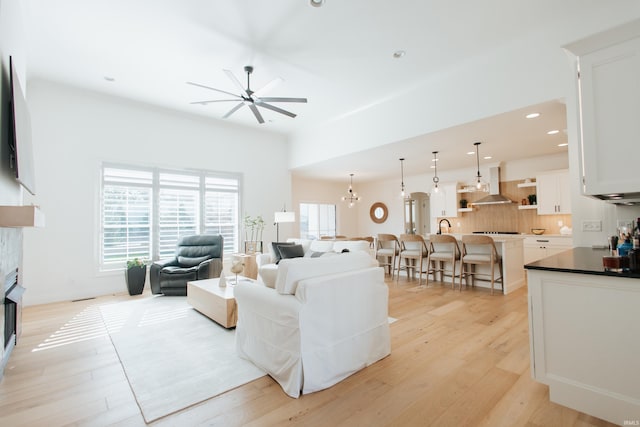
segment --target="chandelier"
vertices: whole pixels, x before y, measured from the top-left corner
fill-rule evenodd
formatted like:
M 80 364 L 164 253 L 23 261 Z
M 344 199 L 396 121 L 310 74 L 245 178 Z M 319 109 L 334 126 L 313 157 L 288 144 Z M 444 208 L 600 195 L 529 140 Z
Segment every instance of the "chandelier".
M 353 190 L 353 185 L 352 187 L 354 173 L 350 173 L 350 184 L 348 189 L 348 193 L 347 195 L 342 197 L 342 201 L 348 201 L 349 203 L 349 208 L 351 208 L 354 204 L 354 202 L 356 202 L 360 201 L 360 197 Z

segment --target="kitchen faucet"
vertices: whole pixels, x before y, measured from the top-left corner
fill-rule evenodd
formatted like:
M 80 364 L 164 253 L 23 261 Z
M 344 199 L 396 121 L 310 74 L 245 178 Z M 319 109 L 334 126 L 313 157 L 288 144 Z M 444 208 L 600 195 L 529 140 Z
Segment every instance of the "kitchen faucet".
M 451 228 L 451 224 L 449 220 L 445 218 L 444 218 L 440 220 L 438 224 L 438 229 L 437 234 L 442 234 L 441 226 L 443 221 L 445 221 L 447 224 L 449 228 Z

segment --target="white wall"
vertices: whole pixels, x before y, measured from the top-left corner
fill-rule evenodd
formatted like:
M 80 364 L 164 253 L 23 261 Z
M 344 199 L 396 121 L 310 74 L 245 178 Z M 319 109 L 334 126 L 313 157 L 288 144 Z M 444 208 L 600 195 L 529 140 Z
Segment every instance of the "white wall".
M 470 58 L 456 66 L 426 80 L 420 86 L 411 88 L 383 102 L 372 102 L 369 107 L 328 123 L 319 123 L 316 128 L 294 135 L 292 149 L 292 167 L 297 167 L 432 132 L 553 99 L 563 99 L 571 89 L 565 80 L 567 61 L 561 46 L 585 36 L 640 16 L 640 2 L 616 1 L 612 2 L 583 2 L 570 17 L 556 17 L 550 14 L 548 24 L 540 31 L 520 40 L 509 40 L 501 47 L 485 55 Z
M 103 295 L 126 290 L 123 273 L 98 273 L 100 163 L 104 161 L 143 165 L 202 169 L 243 173 L 243 213 L 268 217 L 291 199 L 286 140 L 281 135 L 242 128 L 218 121 L 205 119 L 42 81 L 29 83 L 29 103 L 32 115 L 36 177 L 38 189 L 37 201 L 46 215 L 46 228 L 24 230 L 24 285 L 29 289 L 25 294 L 25 305 Z M 264 240 L 275 239 L 275 229 L 267 226 L 264 233 Z
M 292 168 L 431 132 L 554 99 L 567 99 L 569 143 L 575 148 L 577 144 L 575 110 L 570 104 L 574 101 L 575 86 L 568 58 L 561 47 L 579 39 L 640 17 L 640 2 L 619 0 L 612 2 L 583 2 L 571 17 L 549 17 L 549 24 L 542 31 L 520 40 L 513 40 L 491 53 L 480 58 L 471 58 L 456 68 L 429 79 L 422 84 L 383 103 L 372 102 L 370 107 L 329 123 L 320 123 L 315 129 L 295 135 L 291 152 Z M 577 163 L 579 159 L 576 149 L 570 148 L 574 241 L 576 245 L 587 246 L 606 243 L 606 236 L 616 232 L 615 228 L 618 220 L 640 217 L 640 208 L 617 208 L 580 195 Z M 602 232 L 581 232 L 581 225 L 584 220 L 603 220 Z M 360 233 L 381 228 L 386 224 L 373 226 L 370 220 L 359 224 L 368 224 Z M 507 166 L 502 180 L 512 180 L 516 174 Z
M 354 237 L 358 235 L 358 223 L 363 214 L 364 210 L 368 210 L 370 197 L 364 196 L 361 201 L 357 203 L 351 208 L 348 207 L 348 202 L 341 201 L 341 197 L 347 194 L 349 182 L 346 178 L 344 183 L 340 183 L 305 179 L 300 177 L 294 176 L 292 182 L 292 198 L 293 204 L 292 209 L 287 210 L 296 210 L 296 223 L 288 226 L 284 233 L 282 227 L 280 235 L 281 240 L 291 237 L 299 237 L 299 203 L 336 204 L 336 234 Z M 353 187 L 354 191 L 359 195 L 364 194 L 360 189 L 361 184 L 355 179 Z
M 1 74 L 0 95 L 0 127 L 2 131 L 0 137 L 0 205 L 17 205 L 22 203 L 22 189 L 15 179 L 15 171 L 9 167 L 8 126 L 10 127 L 8 107 L 10 99 L 9 56 L 13 57 L 17 72 L 22 83 L 26 82 L 25 73 L 25 65 L 26 59 L 24 41 L 22 3 L 15 1 L 0 0 L 0 70 Z

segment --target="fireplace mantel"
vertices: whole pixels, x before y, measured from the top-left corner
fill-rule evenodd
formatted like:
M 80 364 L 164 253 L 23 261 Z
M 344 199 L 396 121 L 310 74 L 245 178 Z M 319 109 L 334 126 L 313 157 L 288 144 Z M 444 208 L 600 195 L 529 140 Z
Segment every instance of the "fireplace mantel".
M 38 206 L 32 205 L 27 205 L 25 206 L 0 206 L 0 227 L 44 227 L 45 223 L 44 213 L 40 210 Z

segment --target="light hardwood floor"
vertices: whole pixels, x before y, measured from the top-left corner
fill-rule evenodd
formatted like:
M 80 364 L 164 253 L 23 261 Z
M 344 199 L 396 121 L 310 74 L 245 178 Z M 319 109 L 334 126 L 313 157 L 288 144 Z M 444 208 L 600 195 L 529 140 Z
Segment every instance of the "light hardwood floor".
M 398 319 L 391 327 L 392 351 L 390 356 L 348 378 L 330 389 L 293 399 L 288 397 L 270 377 L 265 377 L 155 422 L 153 426 L 282 426 L 609 426 L 606 422 L 549 402 L 548 389 L 530 378 L 526 288 L 506 296 L 494 295 L 482 289 L 455 291 L 439 282 L 430 282 L 429 288 L 417 288 L 417 281 L 402 279 L 398 282 L 387 280 L 390 291 L 390 315 Z M 145 426 L 144 422 L 114 349 L 102 326 L 97 306 L 134 298 L 147 298 L 149 294 L 139 296 L 117 295 L 83 301 L 58 303 L 25 308 L 23 316 L 23 333 L 6 369 L 0 388 L 0 426 L 120 425 L 125 426 Z

